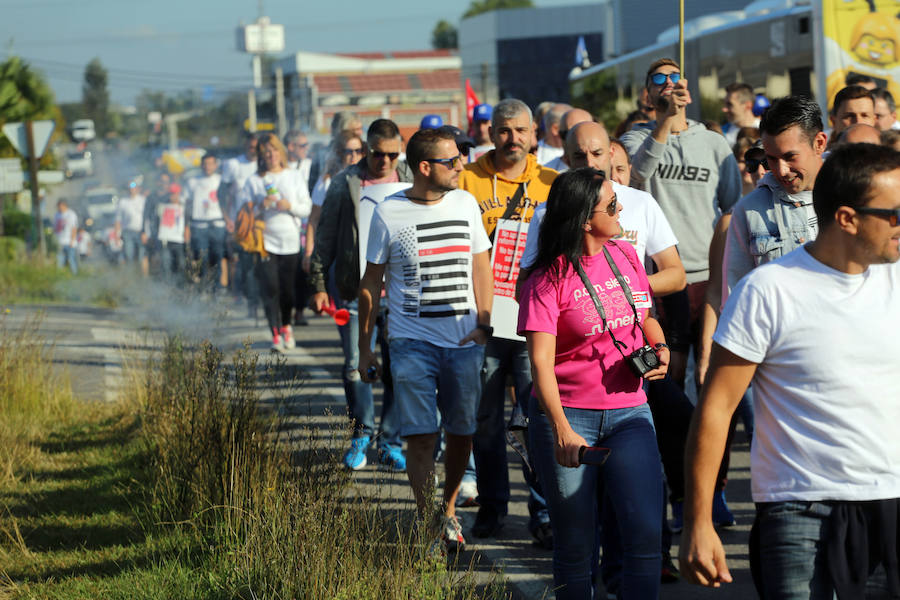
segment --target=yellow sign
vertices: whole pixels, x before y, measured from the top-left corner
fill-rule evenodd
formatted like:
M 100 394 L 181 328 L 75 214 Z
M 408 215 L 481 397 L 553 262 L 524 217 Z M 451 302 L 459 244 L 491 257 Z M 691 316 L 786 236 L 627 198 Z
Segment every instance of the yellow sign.
M 900 0 L 822 0 L 822 20 L 824 32 L 824 61 L 823 67 L 826 78 L 828 108 L 832 106 L 834 97 L 845 85 L 846 77 L 853 74 L 869 75 L 882 87 L 888 89 L 896 100 L 900 101 L 900 45 Z

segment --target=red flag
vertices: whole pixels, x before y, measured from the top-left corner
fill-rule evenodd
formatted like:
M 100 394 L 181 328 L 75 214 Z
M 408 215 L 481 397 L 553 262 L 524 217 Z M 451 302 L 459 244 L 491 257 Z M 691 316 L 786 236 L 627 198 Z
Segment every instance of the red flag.
M 466 105 L 468 123 L 471 125 L 473 118 L 474 107 L 481 103 L 470 84 L 468 77 L 465 81 Z

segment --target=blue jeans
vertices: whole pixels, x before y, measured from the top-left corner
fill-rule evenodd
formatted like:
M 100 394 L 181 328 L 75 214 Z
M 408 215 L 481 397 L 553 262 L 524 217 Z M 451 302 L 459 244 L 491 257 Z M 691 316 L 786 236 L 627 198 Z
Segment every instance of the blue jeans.
M 160 253 L 162 269 L 165 278 L 170 284 L 175 285 L 179 282 L 179 277 L 185 273 L 185 244 L 169 242 L 164 244 L 159 248 Z
M 63 268 L 67 263 L 73 275 L 77 275 L 78 267 L 77 248 L 73 246 L 60 246 L 58 254 L 58 267 Z
M 631 408 L 600 410 L 563 408 L 570 426 L 591 445 L 611 447 L 609 458 L 603 466 L 583 465 L 576 468 L 562 467 L 557 463 L 554 452 L 554 441 L 549 422 L 540 409 L 537 399 L 531 398 L 529 431 L 535 466 L 547 500 L 554 537 L 553 566 L 556 597 L 560 600 L 592 598 L 597 574 L 597 543 L 600 508 L 598 500 L 605 495 L 615 515 L 623 550 L 623 569 L 619 599 L 657 599 L 659 591 L 661 559 L 660 544 L 663 495 L 660 461 L 650 409 L 646 404 Z
M 835 595 L 827 562 L 826 539 L 829 518 L 833 509 L 830 503 L 807 501 L 785 501 L 779 502 L 757 503 L 757 513 L 751 534 L 751 567 L 760 597 L 764 599 L 793 600 L 833 600 Z
M 123 254 L 125 262 L 142 261 L 145 255 L 145 248 L 141 240 L 141 232 L 137 231 L 122 230 L 121 234 L 123 245 Z
M 200 261 L 201 277 L 214 289 L 218 289 L 221 278 L 221 261 L 225 254 L 226 231 L 224 226 L 216 226 L 206 223 L 192 223 L 190 228 L 191 236 L 191 247 L 194 257 Z
M 401 423 L 400 432 L 403 437 L 438 433 L 442 427 L 447 433 L 459 436 L 470 436 L 475 432 L 477 408 L 481 395 L 481 382 L 480 371 L 484 358 L 484 348 L 478 344 L 462 347 L 444 347 L 435 345 L 423 340 L 407 338 L 391 338 L 390 343 L 392 362 L 391 369 L 394 385 L 394 390 Z
M 486 346 L 483 373 L 484 380 L 481 400 L 478 411 L 478 426 L 472 441 L 476 467 L 479 505 L 492 507 L 498 515 L 506 516 L 510 493 L 505 432 L 506 385 L 508 374 L 513 376 L 517 403 L 526 407 L 531 389 L 531 370 L 526 343 L 491 336 Z
M 354 425 L 353 438 L 365 436 L 372 437 L 375 433 L 374 398 L 371 384 L 363 382 L 358 372 L 359 356 L 358 346 L 359 336 L 358 301 L 344 301 L 336 297 L 337 308 L 346 308 L 351 315 L 347 325 L 338 326 L 344 357 L 344 365 L 342 377 L 349 416 Z M 399 414 L 394 399 L 393 388 L 389 378 L 385 378 L 377 446 L 380 450 L 390 447 L 400 447 L 402 443 L 399 432 Z M 373 351 L 377 337 L 381 345 L 383 372 L 390 373 L 390 361 L 387 342 L 381 338 L 381 328 L 379 327 L 373 332 L 372 341 Z

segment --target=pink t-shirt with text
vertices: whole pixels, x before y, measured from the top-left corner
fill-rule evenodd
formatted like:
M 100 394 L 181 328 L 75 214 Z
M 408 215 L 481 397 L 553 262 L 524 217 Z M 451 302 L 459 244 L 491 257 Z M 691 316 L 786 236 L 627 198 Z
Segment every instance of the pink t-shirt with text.
M 641 379 L 634 375 L 613 343 L 610 334 L 605 330 L 591 298 L 577 273 L 570 267 L 561 281 L 557 281 L 545 271 L 536 271 L 522 286 L 517 329 L 522 336 L 528 331 L 549 333 L 556 336 L 555 370 L 562 406 L 587 409 L 611 409 L 638 406 L 646 401 Z M 644 341 L 639 329 L 634 323 L 634 314 L 604 255 L 600 253 L 583 259 L 582 265 L 606 312 L 607 326 L 613 330 L 617 340 L 624 343 L 626 355 L 643 346 Z M 626 242 L 612 241 L 606 246 L 613 260 L 632 290 L 640 321 L 644 321 L 651 306 L 651 296 L 649 282 L 632 246 Z

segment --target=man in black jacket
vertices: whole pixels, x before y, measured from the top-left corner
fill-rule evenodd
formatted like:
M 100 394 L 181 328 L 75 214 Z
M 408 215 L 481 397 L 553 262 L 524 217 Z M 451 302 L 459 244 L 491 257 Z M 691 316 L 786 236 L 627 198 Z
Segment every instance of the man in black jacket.
M 310 284 L 316 292 L 313 299 L 318 313 L 328 304 L 328 288 L 326 283 L 331 277 L 332 293 L 339 306 L 350 311 L 350 321 L 339 328 L 345 360 L 343 380 L 349 415 L 354 425 L 354 432 L 350 447 L 344 457 L 344 465 L 353 470 L 362 469 L 367 463 L 366 453 L 374 433 L 374 405 L 371 385 L 362 381 L 358 372 L 358 340 L 359 334 L 357 297 L 360 280 L 359 207 L 363 188 L 377 184 L 411 182 L 412 174 L 406 163 L 399 160 L 402 140 L 396 124 L 388 119 L 378 119 L 372 123 L 367 132 L 367 154 L 365 158 L 337 174 L 333 179 L 325 197 L 316 234 L 315 249 L 311 259 Z M 395 470 L 405 470 L 406 462 L 401 446 L 398 417 L 394 402 L 389 376 L 385 376 L 380 428 L 377 445 L 379 463 Z M 386 343 L 382 345 L 384 372 L 389 374 Z

